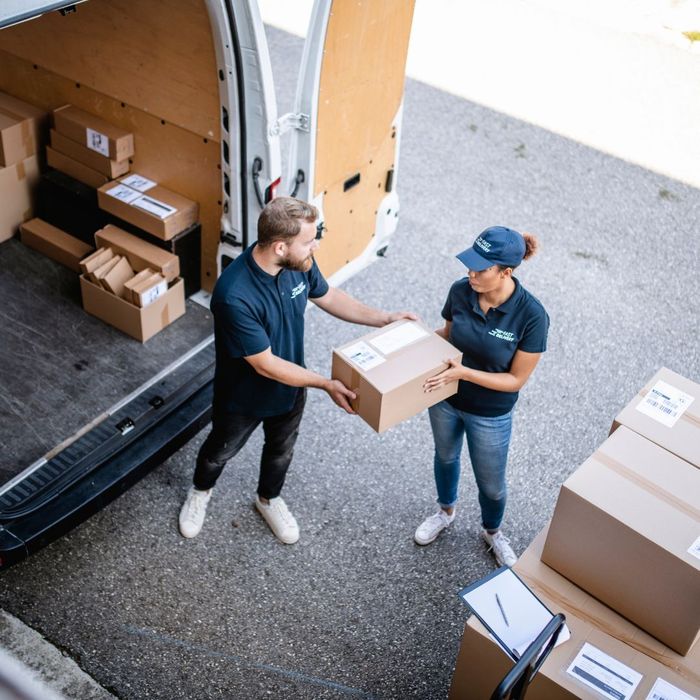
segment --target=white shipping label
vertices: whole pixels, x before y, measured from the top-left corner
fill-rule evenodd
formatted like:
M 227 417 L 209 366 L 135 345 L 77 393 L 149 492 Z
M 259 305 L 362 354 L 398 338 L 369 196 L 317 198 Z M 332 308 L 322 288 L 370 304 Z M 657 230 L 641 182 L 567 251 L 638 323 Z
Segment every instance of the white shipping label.
M 694 400 L 694 397 L 674 387 L 663 381 L 657 381 L 644 398 L 636 407 L 637 410 L 668 427 L 672 427 Z
M 126 203 L 131 203 L 141 196 L 140 192 L 124 185 L 120 184 L 106 191 L 106 194 Z
M 614 700 L 627 700 L 631 698 L 643 676 L 636 671 L 613 658 L 599 649 L 586 642 L 569 667 L 566 672 L 605 697 Z
M 145 307 L 152 303 L 161 296 L 165 294 L 167 290 L 167 282 L 164 280 L 141 293 L 141 302 L 143 307 Z
M 398 326 L 387 332 L 373 338 L 369 341 L 373 346 L 386 355 L 396 351 L 405 346 L 421 338 L 429 336 L 428 332 L 415 322 L 408 322 Z
M 109 140 L 106 135 L 92 129 L 86 127 L 86 144 L 88 148 L 104 156 L 109 157 Z
M 121 183 L 141 192 L 145 192 L 157 185 L 157 183 L 138 174 L 133 173 L 128 176 L 121 179 Z
M 700 559 L 700 538 L 699 536 L 687 551 L 688 553 L 697 558 Z
M 132 202 L 133 206 L 140 208 L 156 216 L 161 219 L 164 219 L 177 212 L 177 209 L 160 201 L 147 196 L 142 195 Z
M 646 700 L 699 700 L 695 697 L 690 695 L 662 679 L 658 678 L 650 692 L 647 696 Z
M 341 351 L 349 360 L 364 370 L 369 370 L 385 362 L 385 358 L 371 348 L 367 343 L 361 341 L 341 350 Z

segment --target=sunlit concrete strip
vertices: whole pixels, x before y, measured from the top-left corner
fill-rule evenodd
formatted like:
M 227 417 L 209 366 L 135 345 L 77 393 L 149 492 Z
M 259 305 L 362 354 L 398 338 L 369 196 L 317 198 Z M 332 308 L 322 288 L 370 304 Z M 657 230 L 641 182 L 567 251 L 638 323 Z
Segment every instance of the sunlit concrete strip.
M 543 0 L 417 0 L 407 67 L 407 75 L 474 102 L 544 128 L 646 168 L 700 188 L 700 51 L 668 20 L 678 3 L 667 0 L 641 0 L 637 3 L 621 0 L 616 3 L 598 1 L 574 3 Z M 312 1 L 261 0 L 263 20 L 272 25 L 303 37 L 305 33 Z M 696 14 L 697 0 L 685 0 L 678 23 L 692 23 Z

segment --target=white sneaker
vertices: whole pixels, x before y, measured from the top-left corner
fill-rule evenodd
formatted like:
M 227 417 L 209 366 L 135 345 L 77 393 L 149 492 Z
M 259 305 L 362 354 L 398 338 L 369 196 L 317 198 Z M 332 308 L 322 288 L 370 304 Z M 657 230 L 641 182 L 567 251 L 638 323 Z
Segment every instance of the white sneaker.
M 179 528 L 182 535 L 187 538 L 192 538 L 199 534 L 202 528 L 206 512 L 207 505 L 211 497 L 212 489 L 205 491 L 198 490 L 193 487 L 191 487 L 179 515 Z
M 456 514 L 455 508 L 450 516 L 444 510 L 440 509 L 437 513 L 424 520 L 419 526 L 415 532 L 414 537 L 415 542 L 420 545 L 427 545 L 434 541 L 442 531 L 450 525 L 454 519 Z
M 284 500 L 280 497 L 269 499 L 269 504 L 264 504 L 256 494 L 255 505 L 258 511 L 267 523 L 272 531 L 279 540 L 286 544 L 292 544 L 297 542 L 299 538 L 299 527 L 294 517 L 289 510 Z
M 494 533 L 490 533 L 482 528 L 481 536 L 489 546 L 489 551 L 492 551 L 499 566 L 512 566 L 516 563 L 517 558 L 513 550 L 510 545 L 509 541 L 500 530 Z

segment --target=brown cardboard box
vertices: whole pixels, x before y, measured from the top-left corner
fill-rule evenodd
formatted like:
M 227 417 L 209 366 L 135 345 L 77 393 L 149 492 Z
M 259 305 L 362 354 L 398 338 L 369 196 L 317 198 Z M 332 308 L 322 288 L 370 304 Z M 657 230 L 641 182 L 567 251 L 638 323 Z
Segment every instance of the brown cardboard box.
M 84 274 L 89 275 L 115 255 L 111 248 L 105 247 L 98 247 L 96 251 L 79 262 L 80 271 Z
M 101 173 L 74 159 L 47 146 L 46 148 L 47 162 L 49 166 L 67 174 L 79 181 L 92 187 L 97 188 L 106 183 L 110 179 Z
M 90 281 L 100 284 L 102 279 L 123 259 L 123 256 L 118 255 L 114 255 L 92 272 L 85 274 Z
M 528 700 L 550 700 L 611 697 L 592 690 L 566 672 L 586 641 L 644 676 L 630 698 L 634 700 L 646 700 L 658 677 L 689 693 L 697 695 L 700 684 L 700 647 L 696 646 L 688 656 L 680 656 L 589 595 L 542 562 L 540 558 L 547 533 L 546 529 L 539 534 L 517 562 L 514 569 L 553 613 L 564 612 L 571 635 L 570 640 L 556 647 L 545 662 L 533 682 L 527 695 Z M 473 699 L 480 700 L 487 698 L 512 666 L 512 661 L 489 636 L 477 619 L 472 615 L 466 626 L 449 696 L 451 700 Z M 658 614 L 663 614 L 663 602 L 657 605 Z
M 700 470 L 624 427 L 620 427 L 601 446 L 562 486 L 541 560 L 680 654 L 688 653 L 700 634 Z M 688 551 L 694 544 L 697 548 L 697 556 Z
M 30 155 L 39 155 L 42 150 L 46 140 L 48 125 L 48 113 L 45 111 L 29 103 L 19 99 L 6 93 L 0 92 L 0 109 L 18 116 L 22 119 L 28 120 L 33 134 L 34 144 L 33 149 Z
M 145 307 L 152 303 L 161 296 L 167 292 L 167 283 L 160 273 L 155 273 L 143 280 L 132 288 L 132 298 L 135 304 L 140 307 Z
M 108 183 L 98 189 L 98 205 L 104 210 L 164 240 L 169 240 L 198 221 L 199 204 L 138 175 L 132 174 Z M 134 187 L 130 185 L 138 180 L 149 184 Z
M 660 446 L 700 468 L 700 384 L 684 377 L 666 368 L 661 368 L 616 417 L 611 429 L 611 433 L 621 425 L 626 426 Z M 678 397 L 679 392 L 686 395 Z M 692 397 L 692 401 L 684 397 Z
M 80 281 L 83 306 L 86 311 L 142 342 L 146 341 L 170 323 L 185 313 L 184 281 L 178 278 L 169 288 L 165 294 L 146 307 L 140 308 L 94 284 L 82 274 Z
M 38 157 L 34 155 L 16 164 L 0 169 L 0 233 L 0 242 L 12 238 L 21 223 L 33 218 L 33 205 L 35 189 L 40 177 Z
M 133 295 L 133 289 L 145 280 L 149 278 L 154 274 L 154 269 L 146 268 L 135 274 L 132 278 L 125 282 L 123 294 L 122 295 L 124 299 L 138 305 L 136 300 Z
M 53 117 L 55 130 L 69 138 L 104 156 L 117 161 L 122 161 L 134 155 L 134 135 L 94 115 L 90 114 L 71 105 L 66 105 L 54 110 Z
M 339 380 L 358 395 L 352 406 L 362 418 L 376 431 L 381 432 L 456 393 L 457 389 L 456 381 L 434 392 L 424 393 L 423 382 L 446 368 L 445 359 L 454 358 L 461 362 L 461 353 L 448 342 L 421 323 L 416 321 L 400 320 L 362 336 L 333 350 L 332 367 L 332 377 Z
M 116 161 L 104 156 L 69 138 L 51 128 L 51 148 L 79 162 L 106 177 L 100 184 L 128 173 L 130 165 L 128 159 L 121 161 Z
M 42 253 L 52 259 L 75 271 L 80 272 L 79 262 L 93 251 L 93 248 L 79 239 L 65 232 L 38 218 L 34 218 L 20 225 L 21 239 L 22 243 Z
M 110 247 L 117 253 L 127 257 L 132 268 L 137 271 L 150 268 L 161 273 L 169 282 L 177 278 L 180 272 L 179 263 L 179 258 L 175 255 L 141 239 L 113 225 L 108 225 L 95 233 L 95 242 L 98 247 Z
M 107 273 L 100 278 L 100 282 L 105 289 L 118 296 L 123 296 L 124 285 L 126 281 L 133 277 L 134 273 L 126 257 L 119 256 L 118 261 Z
M 14 113 L 6 111 L 0 107 L 0 166 L 5 167 L 13 165 L 35 154 L 36 148 L 31 122 Z

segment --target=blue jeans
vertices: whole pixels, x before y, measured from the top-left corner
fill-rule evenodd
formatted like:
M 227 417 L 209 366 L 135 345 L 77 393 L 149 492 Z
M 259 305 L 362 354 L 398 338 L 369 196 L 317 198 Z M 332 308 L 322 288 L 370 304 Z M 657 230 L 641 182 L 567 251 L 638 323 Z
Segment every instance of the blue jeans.
M 464 437 L 466 435 L 470 459 L 478 488 L 483 527 L 489 530 L 499 529 L 505 509 L 507 491 L 506 482 L 506 466 L 511 433 L 513 411 L 497 417 L 485 417 L 464 412 L 454 408 L 445 400 L 429 408 L 429 416 L 435 444 L 434 471 L 439 505 L 444 508 L 452 507 L 458 499 L 458 490 L 461 468 L 461 455 Z

